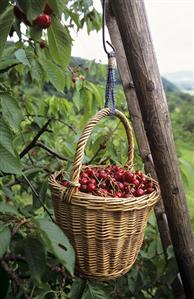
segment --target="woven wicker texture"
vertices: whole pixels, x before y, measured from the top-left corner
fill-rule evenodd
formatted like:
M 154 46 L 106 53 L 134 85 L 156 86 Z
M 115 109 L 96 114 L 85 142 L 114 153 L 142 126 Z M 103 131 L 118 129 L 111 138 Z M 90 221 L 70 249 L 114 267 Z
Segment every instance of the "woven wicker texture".
M 49 183 L 51 187 L 54 208 L 56 220 L 58 224 L 68 237 L 76 252 L 77 262 L 77 269 L 80 274 L 86 277 L 102 280 L 109 280 L 121 276 L 129 270 L 135 261 L 142 244 L 144 235 L 144 230 L 146 226 L 150 211 L 159 198 L 160 192 L 157 182 L 153 181 L 155 185 L 156 189 L 153 193 L 139 197 L 129 198 L 117 198 L 96 196 L 78 191 L 79 178 L 82 167 L 82 162 L 85 146 L 94 126 L 103 118 L 111 114 L 110 109 L 104 108 L 95 115 L 89 122 L 85 128 L 80 138 L 77 148 L 71 174 L 71 186 L 67 188 L 58 183 L 62 178 L 63 172 L 56 173 L 49 178 Z M 128 160 L 124 167 L 130 169 L 133 163 L 133 151 L 132 132 L 127 118 L 117 109 L 115 115 L 120 119 L 124 126 L 127 135 L 128 143 Z M 89 167 L 95 167 L 90 165 Z

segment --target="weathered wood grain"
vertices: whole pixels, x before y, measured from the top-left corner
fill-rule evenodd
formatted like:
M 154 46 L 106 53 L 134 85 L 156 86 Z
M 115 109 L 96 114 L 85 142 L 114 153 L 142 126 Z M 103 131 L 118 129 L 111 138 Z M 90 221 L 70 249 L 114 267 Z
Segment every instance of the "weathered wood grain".
M 118 68 L 123 86 L 124 91 L 126 98 L 129 113 L 131 117 L 131 120 L 135 135 L 139 150 L 140 156 L 143 162 L 146 173 L 150 173 L 153 178 L 157 179 L 157 177 L 154 166 L 151 154 L 149 145 L 146 134 L 138 101 L 132 80 L 131 74 L 128 65 L 120 34 L 116 20 L 112 11 L 110 5 L 109 1 L 106 1 L 106 23 L 108 28 L 112 43 L 116 49 L 116 56 Z M 162 197 L 154 209 L 156 217 L 161 240 L 165 256 L 167 257 L 167 251 L 168 247 L 171 243 L 170 233 L 169 231 L 167 219 L 164 208 Z M 177 277 L 172 285 L 174 293 L 177 299 L 185 299 L 183 288 L 180 280 L 177 275 Z
M 111 0 L 111 5 L 118 25 L 129 67 L 132 77 L 143 119 L 145 129 L 152 155 L 161 190 L 170 230 L 172 240 L 186 296 L 189 299 L 194 298 L 194 244 L 184 190 L 177 159 L 167 104 L 162 84 L 155 54 L 152 42 L 145 10 L 144 2 L 131 0 Z M 133 117 L 137 114 L 132 113 Z

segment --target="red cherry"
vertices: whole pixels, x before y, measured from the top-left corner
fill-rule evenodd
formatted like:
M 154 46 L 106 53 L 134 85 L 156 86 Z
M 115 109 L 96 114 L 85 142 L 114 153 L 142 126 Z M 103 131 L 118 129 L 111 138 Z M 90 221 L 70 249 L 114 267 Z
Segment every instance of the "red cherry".
M 35 19 L 34 24 L 35 22 L 35 26 L 36 25 L 42 29 L 45 29 L 49 27 L 51 23 L 51 18 L 49 15 L 45 14 L 44 14 L 39 16 Z
M 126 193 L 123 195 L 124 198 L 128 198 L 132 196 L 130 193 Z
M 88 178 L 82 177 L 84 178 L 81 178 L 79 182 L 80 182 L 81 186 L 82 185 L 88 184 L 89 181 Z
M 130 182 L 134 185 L 136 186 L 134 187 L 138 187 L 140 185 L 140 181 L 138 179 L 134 179 Z
M 81 175 L 82 178 L 88 178 L 88 175 L 86 173 L 82 172 Z
M 85 192 L 89 191 L 87 189 L 87 185 L 81 185 L 80 187 L 80 191 Z
M 139 197 L 144 195 L 144 190 L 140 188 L 136 190 L 134 194 L 136 197 Z
M 97 188 L 95 184 L 89 183 L 87 186 L 87 190 L 88 192 L 92 192 L 96 190 L 96 188 Z
M 91 178 L 89 182 L 92 184 L 96 184 L 96 180 L 92 178 L 92 180 Z
M 147 186 L 152 188 L 154 185 L 155 184 L 151 181 L 148 181 Z
M 99 170 L 99 178 L 103 179 L 103 180 L 107 178 L 108 175 L 107 174 L 105 170 L 101 170 L 100 172 Z
M 147 195 L 148 194 L 152 193 L 155 189 L 151 187 L 148 187 L 146 191 Z
M 106 188 L 106 183 L 105 182 L 101 182 L 100 185 L 101 188 L 104 189 Z
M 124 181 L 127 182 L 131 182 L 133 180 L 134 176 L 134 174 L 128 171 L 126 171 L 123 176 Z
M 134 195 L 135 191 L 136 192 L 135 188 L 131 188 L 130 191 L 130 193 Z
M 144 183 L 148 182 L 147 181 L 147 179 L 144 175 L 141 177 L 141 181 Z
M 115 192 L 114 197 L 121 198 L 122 197 L 122 193 L 120 192 Z
M 123 181 L 123 172 L 119 171 L 120 172 L 115 173 L 115 179 L 118 181 Z
M 122 191 L 126 188 L 125 187 L 123 183 L 119 182 L 117 185 L 118 189 Z
M 94 170 L 89 168 L 86 169 L 86 174 L 90 177 L 94 175 Z
M 51 15 L 53 13 L 53 9 L 50 7 L 48 3 L 46 3 L 44 10 L 44 14 Z
M 62 181 L 61 184 L 65 187 L 67 187 L 69 184 L 69 182 L 67 181 Z
M 143 184 L 140 184 L 140 188 L 143 189 L 147 188 L 146 187 L 145 184 L 141 183 Z

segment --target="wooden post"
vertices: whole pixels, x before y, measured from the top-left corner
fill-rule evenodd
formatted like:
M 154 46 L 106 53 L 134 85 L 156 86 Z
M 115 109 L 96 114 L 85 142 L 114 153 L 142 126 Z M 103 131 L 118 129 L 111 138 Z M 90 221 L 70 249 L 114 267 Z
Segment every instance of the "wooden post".
M 111 5 L 118 25 L 130 70 L 133 80 L 143 119 L 146 132 L 160 185 L 165 208 L 167 216 L 172 240 L 186 296 L 189 299 L 194 298 L 194 243 L 186 200 L 176 154 L 167 104 L 162 84 L 155 54 L 151 38 L 145 10 L 145 6 L 143 1 L 126 0 L 111 0 Z
M 157 177 L 154 166 L 151 154 L 149 145 L 146 134 L 138 101 L 134 88 L 130 71 L 129 69 L 120 34 L 117 24 L 116 20 L 110 7 L 109 1 L 107 1 L 106 8 L 106 23 L 108 28 L 112 43 L 116 49 L 116 55 L 117 63 L 123 87 L 127 102 L 129 114 L 130 114 L 132 124 L 136 138 L 139 150 L 140 156 L 143 162 L 146 173 L 150 173 L 153 178 L 157 179 Z M 162 197 L 161 199 L 154 209 L 160 235 L 165 257 L 167 258 L 167 251 L 168 247 L 171 243 L 170 233 L 169 231 L 168 224 L 163 204 Z M 185 298 L 183 289 L 182 284 L 178 276 L 175 280 L 172 285 L 173 291 L 176 299 L 183 299 Z

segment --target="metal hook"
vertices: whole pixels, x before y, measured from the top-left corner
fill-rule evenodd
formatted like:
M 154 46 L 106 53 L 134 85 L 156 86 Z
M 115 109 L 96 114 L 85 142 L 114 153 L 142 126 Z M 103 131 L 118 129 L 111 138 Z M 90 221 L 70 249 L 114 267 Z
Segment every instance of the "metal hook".
M 108 41 L 105 42 L 105 28 L 106 18 L 105 14 L 106 6 L 106 0 L 103 0 L 103 10 L 102 25 L 102 34 L 103 44 L 104 50 L 108 56 L 112 53 L 108 51 L 106 45 L 106 43 L 111 47 L 114 53 L 116 52 L 116 50 L 114 46 Z

